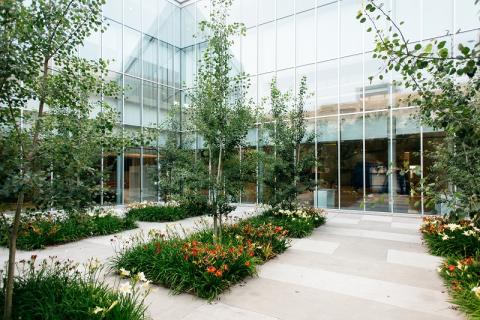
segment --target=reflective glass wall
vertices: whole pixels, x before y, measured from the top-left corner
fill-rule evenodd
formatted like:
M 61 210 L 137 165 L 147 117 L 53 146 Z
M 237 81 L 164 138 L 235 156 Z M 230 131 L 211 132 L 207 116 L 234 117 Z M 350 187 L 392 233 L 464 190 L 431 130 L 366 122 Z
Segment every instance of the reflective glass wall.
M 251 86 L 247 94 L 258 103 L 267 96 L 271 79 L 276 76 L 281 90 L 295 90 L 302 76 L 306 76 L 311 97 L 307 102 L 306 111 L 310 132 L 315 133 L 315 143 L 304 146 L 303 151 L 315 155 L 317 163 L 312 170 L 317 186 L 315 190 L 299 196 L 299 200 L 321 207 L 351 210 L 414 213 L 422 213 L 431 210 L 423 207 L 422 195 L 414 191 L 431 162 L 423 153 L 442 138 L 442 134 L 424 127 L 411 117 L 417 107 L 407 105 L 402 101 L 410 93 L 391 84 L 398 75 L 392 74 L 381 81 L 375 78 L 371 83 L 368 77 L 377 75 L 382 65 L 370 56 L 374 45 L 373 37 L 355 18 L 363 0 L 234 0 L 230 20 L 244 22 L 247 28 L 246 36 L 236 40 L 233 49 L 235 69 L 249 74 Z M 109 0 L 105 6 L 103 15 L 108 26 L 106 33 L 93 35 L 79 51 L 82 56 L 95 58 L 102 57 L 111 59 L 111 77 L 125 88 L 124 96 L 110 102 L 121 112 L 124 130 L 139 130 L 162 122 L 172 104 L 188 105 L 183 92 L 194 85 L 197 63 L 205 46 L 204 39 L 198 35 L 198 22 L 209 14 L 209 0 L 186 1 L 182 6 L 172 0 Z M 445 38 L 452 49 L 459 43 L 472 43 L 479 38 L 479 23 L 474 0 L 383 0 L 395 21 L 406 21 L 402 28 L 410 41 L 424 41 L 434 38 Z M 157 163 L 162 141 L 160 136 L 158 144 L 125 151 L 121 158 L 105 154 L 104 169 L 113 173 L 106 183 L 117 191 L 105 196 L 105 200 L 121 203 L 158 198 L 158 191 L 154 182 L 159 169 Z M 252 179 L 238 198 L 243 203 L 261 202 L 269 192 Z M 268 151 L 268 146 L 259 146 L 259 131 L 254 128 L 249 132 L 247 146 L 239 150 L 241 160 L 260 147 Z M 458 30 L 459 34 L 446 35 Z M 195 144 L 201 148 L 201 141 Z

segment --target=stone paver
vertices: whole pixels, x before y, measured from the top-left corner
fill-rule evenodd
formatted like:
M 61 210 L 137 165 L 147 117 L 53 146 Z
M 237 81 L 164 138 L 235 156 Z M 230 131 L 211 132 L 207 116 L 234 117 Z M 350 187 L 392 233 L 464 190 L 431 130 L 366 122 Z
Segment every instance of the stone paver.
M 259 267 L 258 277 L 248 279 L 221 295 L 219 300 L 209 303 L 188 294 L 171 295 L 167 288 L 157 287 L 147 298 L 150 316 L 154 319 L 171 320 L 219 320 L 236 319 L 269 320 L 355 319 L 430 320 L 463 319 L 462 315 L 453 309 L 448 302 L 449 298 L 435 270 L 441 259 L 427 255 L 418 230 L 421 221 L 418 217 L 402 216 L 368 215 L 338 212 L 331 212 L 326 225 L 319 228 L 308 238 L 292 240 L 292 246 L 287 252 Z M 106 262 L 115 253 L 111 235 L 87 239 L 77 242 L 30 252 L 19 251 L 18 260 L 37 254 L 41 258 L 53 255 L 78 261 L 85 261 L 94 256 Z M 124 237 L 153 229 L 166 230 L 167 223 L 140 223 L 138 229 L 122 232 L 119 236 Z M 198 217 L 181 221 L 182 228 L 193 229 L 201 221 Z M 241 217 L 254 211 L 254 206 L 237 208 L 235 215 Z M 4 263 L 7 258 L 7 251 L 3 247 L 0 251 L 0 264 Z

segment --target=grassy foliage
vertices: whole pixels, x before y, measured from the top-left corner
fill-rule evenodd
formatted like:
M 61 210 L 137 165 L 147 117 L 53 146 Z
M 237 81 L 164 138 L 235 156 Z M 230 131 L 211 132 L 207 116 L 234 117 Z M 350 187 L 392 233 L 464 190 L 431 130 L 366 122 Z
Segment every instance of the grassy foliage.
M 167 238 L 162 234 L 154 233 L 146 240 L 139 238 L 135 239 L 132 247 L 122 248 L 118 253 L 113 263 L 116 270 L 128 270 L 132 272 L 143 272 L 150 281 L 170 288 L 174 293 L 191 293 L 205 299 L 212 300 L 229 287 L 243 279 L 256 273 L 256 265 L 274 257 L 288 248 L 289 242 L 286 237 L 287 233 L 283 228 L 268 224 L 255 227 L 247 221 L 223 228 L 223 235 L 221 243 L 214 243 L 211 229 L 196 232 L 185 239 L 177 235 L 171 235 Z
M 425 242 L 431 253 L 437 255 L 442 256 L 446 258 L 442 265 L 437 269 L 449 290 L 453 302 L 472 319 L 480 319 L 480 262 L 479 258 L 480 248 L 480 229 L 476 228 L 471 221 L 464 220 L 457 223 L 450 223 L 445 219 L 438 217 L 426 217 L 421 228 Z
M 32 250 L 42 248 L 49 245 L 55 245 L 75 241 L 92 236 L 105 235 L 114 233 L 129 229 L 135 228 L 135 223 L 133 219 L 119 217 L 110 213 L 104 214 L 97 213 L 92 215 L 84 213 L 75 213 L 63 217 L 59 217 L 49 214 L 36 215 L 22 218 L 17 241 L 17 248 L 25 250 Z M 7 246 L 8 242 L 9 221 L 4 220 L 0 222 L 0 245 Z
M 124 284 L 119 287 L 121 291 L 110 289 L 99 277 L 102 268 L 97 261 L 91 260 L 88 264 L 81 266 L 76 265 L 71 262 L 47 261 L 35 266 L 35 256 L 32 256 L 32 260 L 18 264 L 20 272 L 15 279 L 14 293 L 15 301 L 13 308 L 13 319 L 40 319 L 63 320 L 108 319 L 139 320 L 144 319 L 145 307 L 142 302 L 150 289 L 138 286 L 139 278 L 132 279 L 129 284 Z M 3 286 L 0 290 L 0 302 L 5 298 Z M 3 302 L 0 306 L 0 312 L 3 312 L 4 305 Z

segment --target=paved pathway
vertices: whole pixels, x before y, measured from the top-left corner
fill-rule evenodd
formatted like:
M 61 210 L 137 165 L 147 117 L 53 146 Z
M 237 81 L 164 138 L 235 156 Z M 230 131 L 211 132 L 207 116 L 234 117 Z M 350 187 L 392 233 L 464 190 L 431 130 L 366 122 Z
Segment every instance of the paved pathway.
M 420 218 L 352 214 L 348 213 L 329 213 L 327 224 L 317 229 L 311 237 L 293 241 L 292 246 L 287 252 L 260 267 L 258 277 L 246 280 L 221 296 L 219 301 L 210 304 L 187 294 L 172 296 L 167 289 L 159 287 L 148 296 L 149 311 L 153 319 L 212 320 L 267 320 L 280 319 L 285 320 L 342 319 L 394 319 L 422 320 L 463 319 L 447 302 L 448 296 L 436 272 L 440 259 L 426 254 L 418 230 Z M 83 240 L 75 243 L 50 248 L 37 252 L 40 258 L 51 255 L 83 261 L 92 256 L 105 260 L 114 254 L 110 243 L 111 235 Z M 140 223 L 141 229 L 164 228 L 166 224 L 154 223 Z M 182 220 L 182 225 L 192 227 L 197 219 Z M 6 249 L 0 249 L 0 264 L 6 259 Z M 244 211 L 253 211 L 252 207 L 238 209 L 236 215 L 242 215 Z M 20 252 L 19 259 L 28 257 L 32 252 Z M 135 229 L 121 234 L 126 235 L 139 231 Z

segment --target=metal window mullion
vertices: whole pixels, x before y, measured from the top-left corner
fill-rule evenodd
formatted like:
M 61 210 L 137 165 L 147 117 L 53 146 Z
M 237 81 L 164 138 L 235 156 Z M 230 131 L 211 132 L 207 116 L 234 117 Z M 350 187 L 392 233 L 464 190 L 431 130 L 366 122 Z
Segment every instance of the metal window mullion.
M 363 211 L 365 212 L 367 208 L 366 185 L 366 143 L 365 112 L 365 84 L 366 86 L 365 79 L 365 29 L 364 24 L 361 25 L 362 31 L 362 114 L 361 112 L 362 118 L 362 160 L 363 168 L 362 172 L 363 184 Z M 363 6 L 363 0 L 362 3 Z
M 317 113 L 318 101 L 317 86 L 318 76 L 317 72 L 318 58 L 318 0 L 316 0 L 315 4 L 314 31 L 315 42 L 314 40 L 315 47 L 314 78 L 314 92 L 315 96 L 314 109 L 314 151 L 315 163 L 314 174 L 315 178 L 314 199 L 313 204 L 314 202 L 314 208 L 318 206 L 317 200 L 318 188 L 318 143 L 317 120 Z
M 423 125 L 421 122 L 420 127 L 420 172 L 421 178 L 420 176 L 421 186 L 421 214 L 423 217 L 424 213 L 424 194 L 423 189 L 424 167 L 423 146 Z M 421 23 L 421 36 L 420 41 L 423 42 L 424 40 L 424 8 L 424 1 L 422 0 L 421 3 L 421 19 L 420 17 Z
M 103 206 L 104 202 L 104 152 L 103 147 L 102 145 L 101 152 L 100 168 L 101 172 L 100 191 L 100 205 Z M 101 31 L 100 36 L 100 56 L 102 59 L 103 55 L 103 34 Z M 100 112 L 103 112 L 103 105 L 104 97 L 103 88 L 102 89 L 100 95 Z M 103 24 L 104 20 L 103 9 L 101 12 L 101 22 L 102 26 L 101 26 L 103 29 Z M 103 82 L 102 81 L 102 86 L 103 86 Z
M 341 166 L 340 168 L 341 162 L 341 134 L 340 101 L 340 70 L 341 66 L 340 62 L 341 42 L 340 40 L 342 31 L 341 28 L 341 8 L 340 1 L 337 1 L 337 15 L 338 31 L 339 29 L 338 36 L 337 69 L 337 176 L 338 184 L 337 182 L 338 190 L 338 209 L 342 208 L 341 207 Z
M 144 72 L 144 55 L 143 36 L 144 38 L 143 29 L 143 12 L 142 1 L 140 4 L 141 23 L 140 27 L 141 31 L 140 38 L 140 54 L 141 74 L 141 78 L 140 82 L 141 86 L 140 95 L 140 131 L 142 135 L 144 132 L 144 109 L 143 111 L 144 103 L 144 88 L 143 84 Z M 140 201 L 143 201 L 144 177 L 143 179 L 144 163 L 144 148 L 143 143 L 140 147 L 140 191 L 139 189 L 140 195 Z
M 122 68 L 121 66 L 122 74 L 122 102 L 121 104 L 122 114 L 121 118 L 122 124 L 121 126 L 122 138 L 124 138 L 124 111 L 125 93 L 124 91 L 125 85 L 124 54 L 124 31 L 125 27 L 124 22 L 124 0 L 122 0 L 122 46 L 121 44 L 122 50 Z M 125 147 L 122 148 L 121 163 L 121 170 L 120 174 L 121 178 L 121 204 L 124 204 L 125 196 L 124 188 L 125 184 L 125 179 L 124 175 L 125 173 L 124 169 L 125 163 Z

